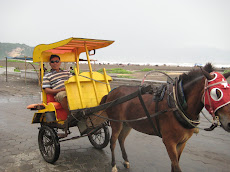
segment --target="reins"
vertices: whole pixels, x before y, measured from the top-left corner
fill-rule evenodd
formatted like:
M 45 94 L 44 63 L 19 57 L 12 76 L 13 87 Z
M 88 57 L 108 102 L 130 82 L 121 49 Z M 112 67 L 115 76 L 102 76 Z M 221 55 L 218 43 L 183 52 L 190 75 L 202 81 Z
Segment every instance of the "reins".
M 211 110 L 213 118 L 213 121 L 210 121 L 203 112 L 202 110 L 201 113 L 211 124 L 212 122 L 212 125 L 208 128 L 203 128 L 196 126 L 200 124 L 200 121 L 195 121 L 191 120 L 188 118 L 187 117 L 183 111 L 178 105 L 176 97 L 176 93 L 175 89 L 176 89 L 174 86 L 173 93 L 173 99 L 175 103 L 176 107 L 179 111 L 181 115 L 189 124 L 195 128 L 196 128 L 206 131 L 211 131 L 216 128 L 216 127 L 220 125 L 219 118 L 219 117 L 215 115 L 213 109 L 211 105 L 210 95 L 208 93 L 208 101 L 210 105 Z M 207 83 L 207 79 L 205 79 L 204 94 L 203 92 L 202 100 L 200 100 L 204 103 L 205 92 L 208 91 L 208 87 L 209 88 L 216 85 L 223 83 L 224 83 L 223 81 L 209 85 Z M 217 121 L 216 123 L 214 122 Z
M 168 94 L 172 99 L 175 105 L 175 108 L 171 108 L 164 110 L 162 110 L 150 115 L 146 107 L 141 94 L 138 94 L 138 97 L 143 108 L 145 112 L 146 116 L 144 117 L 139 118 L 130 120 L 119 120 L 113 119 L 106 117 L 100 115 L 112 106 L 115 101 L 109 104 L 106 108 L 102 110 L 100 114 L 97 114 L 93 113 L 94 116 L 110 121 L 117 122 L 125 122 L 127 123 L 132 122 L 136 122 L 148 119 L 150 123 L 150 124 L 153 128 L 154 132 L 159 136 L 162 137 L 158 127 L 158 132 L 156 129 L 151 118 L 156 117 L 161 114 L 172 111 L 179 111 L 179 113 L 184 120 L 189 123 L 192 127 L 200 129 L 206 131 L 210 131 L 217 127 L 219 125 L 219 120 L 217 117 L 219 116 L 215 116 L 215 121 L 216 119 L 218 122 L 216 125 L 213 118 L 213 122 L 212 122 L 206 117 L 202 111 L 201 110 L 202 115 L 213 125 L 209 128 L 203 128 L 196 126 L 200 124 L 200 121 L 195 121 L 188 118 L 178 104 L 176 92 L 177 87 L 173 86 L 173 90 L 172 93 Z M 139 88 L 140 91 L 140 89 L 144 82 L 144 81 L 149 74 L 155 72 L 161 73 L 167 76 L 170 80 L 174 82 L 174 81 L 170 76 L 163 72 L 159 71 L 151 71 L 147 73 L 146 74 L 143 79 Z M 217 85 L 222 83 L 223 82 L 219 82 L 208 86 L 207 87 L 205 82 L 205 84 L 204 93 L 202 97 L 203 97 L 208 88 L 214 85 Z
M 144 120 L 148 119 L 149 122 L 153 129 L 155 134 L 156 134 L 160 137 L 162 137 L 162 136 L 159 130 L 157 130 L 151 118 L 155 117 L 159 115 L 167 112 L 177 110 L 174 108 L 167 109 L 165 110 L 159 111 L 151 115 L 149 113 L 147 107 L 146 107 L 142 97 L 141 90 L 142 87 L 140 86 L 138 90 L 138 94 L 137 98 L 138 97 L 141 104 L 146 115 L 147 116 L 131 120 L 119 120 L 113 119 L 106 117 L 100 115 L 104 112 L 114 104 L 114 102 L 113 102 L 110 104 L 98 115 L 94 113 L 93 114 L 93 115 L 106 120 L 116 122 L 127 122 L 127 123 L 131 122 L 135 122 Z
M 116 122 L 128 122 L 126 123 L 132 122 L 136 122 L 148 119 L 148 118 L 147 116 L 131 120 L 120 120 L 112 119 L 107 117 L 101 116 L 102 113 L 98 114 L 100 115 L 95 114 L 93 114 L 93 115 L 106 120 Z M 151 115 L 150 116 L 151 118 L 164 113 L 171 111 L 176 110 L 175 108 L 170 108 L 172 109 L 163 110 L 158 112 Z
M 156 71 L 152 70 L 152 71 L 147 72 L 144 76 L 141 83 L 142 86 L 147 76 L 152 73 L 161 73 L 168 77 L 171 81 L 171 82 L 175 82 L 174 81 L 169 75 L 164 72 L 160 71 Z
M 162 136 L 159 127 L 159 122 L 157 118 L 156 120 L 157 126 L 157 130 L 151 118 L 156 117 L 161 114 L 171 111 L 175 111 L 176 110 L 175 108 L 171 108 L 169 109 L 156 112 L 154 114 L 150 115 L 147 108 L 146 107 L 142 97 L 141 90 L 141 86 L 143 85 L 144 81 L 149 74 L 155 72 L 161 73 L 167 76 L 171 81 L 172 83 L 173 79 L 171 77 L 164 72 L 158 71 L 149 71 L 144 77 L 142 81 L 141 85 L 138 90 L 138 97 L 141 104 L 146 115 L 146 117 L 142 117 L 137 119 L 129 120 L 117 120 L 109 118 L 100 115 L 113 105 L 113 102 L 106 107 L 99 115 L 93 113 L 93 115 L 98 117 L 101 118 L 105 119 L 109 121 L 120 122 L 135 122 L 148 119 L 153 129 L 155 134 L 162 138 Z
M 197 125 L 200 124 L 200 121 L 196 121 L 189 119 L 181 109 L 180 107 L 179 109 L 179 106 L 177 102 L 176 95 L 176 90 L 175 92 L 176 87 L 174 85 L 173 90 L 173 98 L 176 108 L 180 113 L 185 120 L 191 125 L 192 125 L 192 126 L 197 128 L 196 124 Z

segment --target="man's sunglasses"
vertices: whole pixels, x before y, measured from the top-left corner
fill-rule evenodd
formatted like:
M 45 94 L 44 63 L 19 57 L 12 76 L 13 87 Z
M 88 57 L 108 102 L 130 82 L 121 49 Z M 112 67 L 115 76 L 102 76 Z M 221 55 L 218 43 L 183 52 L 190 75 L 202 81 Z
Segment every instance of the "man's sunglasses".
M 51 61 L 51 63 L 56 63 L 54 62 L 58 63 L 61 61 L 59 60 L 55 60 L 57 61 Z

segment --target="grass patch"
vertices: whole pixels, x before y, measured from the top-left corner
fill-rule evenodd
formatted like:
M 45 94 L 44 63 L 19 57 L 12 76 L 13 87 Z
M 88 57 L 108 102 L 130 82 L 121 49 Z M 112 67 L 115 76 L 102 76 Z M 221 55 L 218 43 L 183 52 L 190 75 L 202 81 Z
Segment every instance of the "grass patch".
M 148 72 L 153 70 L 155 69 L 145 68 L 143 69 L 139 70 L 142 72 Z
M 230 72 L 230 70 L 224 70 L 224 74 Z
M 9 62 L 15 62 L 22 63 L 26 63 L 23 61 L 11 59 L 6 60 Z
M 118 68 L 114 68 L 112 69 L 106 69 L 107 74 L 108 73 L 112 73 L 123 74 L 132 74 L 133 72 L 125 70 L 126 69 Z M 98 72 L 103 73 L 103 69 L 99 69 L 101 70 L 98 70 Z
M 117 78 L 125 78 L 134 79 L 136 77 L 124 75 L 118 75 Z
M 0 68 L 3 68 L 3 66 L 0 66 Z
M 15 67 L 14 72 L 22 72 L 17 68 L 16 69 Z

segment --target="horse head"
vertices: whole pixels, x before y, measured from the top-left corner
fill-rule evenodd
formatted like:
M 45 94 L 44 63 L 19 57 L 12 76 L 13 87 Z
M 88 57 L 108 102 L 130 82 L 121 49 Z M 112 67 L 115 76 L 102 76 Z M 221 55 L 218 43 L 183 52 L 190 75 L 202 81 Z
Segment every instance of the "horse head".
M 209 73 L 202 69 L 203 74 L 206 78 L 204 92 L 203 100 L 205 107 L 209 113 L 213 116 L 214 120 L 219 120 L 223 129 L 227 131 L 228 132 L 230 132 L 230 86 L 227 81 L 226 79 L 230 76 L 230 72 L 223 74 L 223 75 L 217 72 L 213 72 Z

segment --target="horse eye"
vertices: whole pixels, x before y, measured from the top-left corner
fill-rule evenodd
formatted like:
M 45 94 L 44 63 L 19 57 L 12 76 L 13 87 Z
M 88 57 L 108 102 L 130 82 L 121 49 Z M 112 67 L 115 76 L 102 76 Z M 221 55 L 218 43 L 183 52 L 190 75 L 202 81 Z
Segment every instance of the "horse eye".
M 213 88 L 210 92 L 210 94 L 211 98 L 215 101 L 218 101 L 222 99 L 223 95 L 223 94 L 221 90 L 217 88 Z
M 220 96 L 221 98 L 221 93 L 219 89 L 216 89 L 216 94 L 219 100 Z

